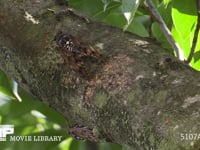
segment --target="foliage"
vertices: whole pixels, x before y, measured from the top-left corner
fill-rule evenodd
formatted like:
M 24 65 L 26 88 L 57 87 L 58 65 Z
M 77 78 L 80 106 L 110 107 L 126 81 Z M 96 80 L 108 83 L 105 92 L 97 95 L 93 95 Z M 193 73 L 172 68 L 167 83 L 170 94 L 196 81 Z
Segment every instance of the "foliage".
M 100 20 L 112 25 L 122 28 L 122 29 L 136 34 L 143 37 L 151 37 L 155 38 L 167 49 L 171 52 L 174 53 L 173 49 L 171 47 L 168 43 L 159 26 L 157 22 L 155 22 L 145 6 L 145 2 L 141 0 L 69 0 L 70 5 L 88 16 L 93 17 Z M 166 24 L 171 31 L 174 39 L 179 44 L 182 49 L 184 53 L 185 59 L 187 59 L 192 47 L 193 42 L 194 32 L 196 28 L 197 22 L 197 10 L 196 6 L 195 1 L 187 0 L 153 0 L 154 3 L 161 16 L 162 16 Z M 196 70 L 200 70 L 200 35 L 198 35 L 197 45 L 196 46 L 194 56 L 191 62 L 191 66 Z

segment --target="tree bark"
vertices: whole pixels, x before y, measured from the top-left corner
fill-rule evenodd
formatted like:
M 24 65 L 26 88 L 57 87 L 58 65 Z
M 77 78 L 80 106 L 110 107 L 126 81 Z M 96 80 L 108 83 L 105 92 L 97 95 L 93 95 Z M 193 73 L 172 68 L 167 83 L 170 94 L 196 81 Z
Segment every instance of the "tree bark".
M 40 100 L 64 115 L 68 121 L 74 120 L 80 125 L 88 126 L 96 131 L 94 134 L 97 136 L 97 132 L 112 142 L 127 146 L 134 150 L 147 149 L 163 149 L 167 150 L 188 149 L 198 149 L 200 146 L 199 142 L 200 134 L 200 124 L 199 119 L 200 115 L 200 83 L 199 72 L 195 71 L 188 66 L 176 59 L 160 46 L 150 39 L 141 38 L 132 34 L 96 21 L 87 19 L 74 10 L 67 10 L 67 7 L 58 5 L 53 1 L 47 1 L 43 0 L 37 1 L 30 0 L 22 1 L 10 0 L 8 1 L 0 0 L 0 68 L 12 77 L 23 87 Z M 93 46 L 101 45 L 101 50 L 106 58 L 105 62 L 90 80 L 85 80 L 79 74 L 74 73 L 64 61 L 53 40 L 56 33 L 61 30 L 65 32 L 69 33 L 80 40 Z

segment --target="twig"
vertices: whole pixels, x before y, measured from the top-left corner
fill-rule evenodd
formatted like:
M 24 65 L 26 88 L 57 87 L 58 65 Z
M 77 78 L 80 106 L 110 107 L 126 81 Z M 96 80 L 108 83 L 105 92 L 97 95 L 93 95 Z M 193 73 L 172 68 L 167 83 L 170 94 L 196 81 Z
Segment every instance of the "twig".
M 191 50 L 189 55 L 186 61 L 187 64 L 188 62 L 188 65 L 191 61 L 193 57 L 195 50 L 198 38 L 198 36 L 200 28 L 200 0 L 196 0 L 197 14 L 198 19 L 197 17 L 197 23 L 195 31 L 193 40 Z
M 180 47 L 175 41 L 172 36 L 170 31 L 163 20 L 161 16 L 155 7 L 152 1 L 153 0 L 146 0 L 147 4 L 148 4 L 149 10 L 152 16 L 155 20 L 156 21 L 157 21 L 160 27 L 166 38 L 171 45 L 175 51 L 176 56 L 181 60 L 183 61 L 184 59 L 184 55 L 183 51 Z

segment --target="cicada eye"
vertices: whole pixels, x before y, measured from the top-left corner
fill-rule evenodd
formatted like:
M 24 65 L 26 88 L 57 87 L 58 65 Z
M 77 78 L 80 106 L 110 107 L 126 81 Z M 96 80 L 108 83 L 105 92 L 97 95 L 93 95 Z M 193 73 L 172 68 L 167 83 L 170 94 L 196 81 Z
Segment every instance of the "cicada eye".
M 59 41 L 58 45 L 61 49 L 62 48 L 66 47 L 69 43 L 69 39 L 65 38 L 61 38 Z
M 57 33 L 54 39 L 59 47 L 62 48 L 64 48 L 68 42 L 69 43 L 70 43 L 70 39 L 71 39 L 70 35 L 66 33 L 64 33 L 61 31 Z

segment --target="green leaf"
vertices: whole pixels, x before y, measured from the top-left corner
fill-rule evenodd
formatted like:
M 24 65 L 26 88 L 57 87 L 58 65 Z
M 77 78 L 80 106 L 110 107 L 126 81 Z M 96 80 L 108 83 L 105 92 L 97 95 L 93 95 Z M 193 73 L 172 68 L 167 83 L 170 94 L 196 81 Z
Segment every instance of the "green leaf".
M 193 57 L 193 61 L 190 63 L 194 69 L 198 70 L 199 72 L 200 70 L 200 33 L 198 36 L 197 46 L 196 44 L 195 52 Z
M 103 1 L 97 0 L 69 0 L 69 4 L 74 7 L 74 8 L 87 15 L 90 16 L 100 19 L 104 19 L 111 13 L 116 13 L 116 11 L 120 11 L 118 9 L 121 5 L 121 1 L 117 0 L 101 0 Z
M 164 3 L 161 3 L 157 8 L 164 21 L 168 28 L 171 28 L 172 24 L 171 9 L 171 4 L 169 5 L 164 5 Z
M 182 34 L 181 33 L 177 31 L 175 27 L 172 27 L 172 32 L 171 30 L 174 40 L 175 38 L 175 40 L 179 45 L 184 52 L 185 59 L 189 54 L 190 50 L 190 34 L 186 37 L 183 38 Z
M 0 100 L 8 100 L 15 99 L 15 97 L 12 91 L 12 87 L 10 83 L 10 80 L 8 78 L 5 73 L 3 73 L 0 69 Z
M 127 30 L 138 35 L 142 37 L 148 37 L 149 35 L 148 31 L 147 31 L 146 27 L 145 27 L 143 22 L 142 19 L 145 19 L 145 16 L 137 16 L 139 17 L 135 17 L 134 19 Z
M 59 148 L 61 148 L 61 150 L 70 150 L 70 147 L 73 140 L 72 138 L 67 138 L 67 139 L 63 141 L 59 144 Z
M 14 94 L 13 95 L 12 91 L 10 91 L 5 87 L 0 86 L 0 100 L 10 100 L 15 99 Z
M 0 86 L 2 87 L 9 88 L 7 89 L 11 90 L 10 81 L 10 80 L 4 72 L 0 70 Z
M 172 10 L 172 17 L 174 25 L 177 31 L 182 38 L 187 38 L 190 33 L 195 29 L 193 28 L 196 23 L 197 18 L 196 14 L 196 10 L 195 1 L 187 0 L 175 0 L 173 1 Z
M 172 17 L 174 26 L 172 29 L 172 34 L 175 40 L 180 46 L 183 49 L 185 57 L 187 58 L 190 53 L 193 42 L 194 32 L 196 27 L 197 21 L 197 13 L 195 1 L 187 0 L 174 0 L 172 4 Z M 198 60 L 194 61 L 192 61 L 191 64 L 193 67 L 197 69 L 198 68 L 196 64 L 200 64 L 198 62 Z M 200 39 L 198 39 L 197 43 L 196 50 L 199 49 L 200 44 L 198 44 L 200 41 Z M 194 67 L 195 66 L 197 67 Z
M 109 4 L 104 6 L 103 10 L 102 10 L 98 12 L 94 15 L 92 16 L 100 19 L 102 19 L 100 18 L 104 19 L 108 16 L 107 15 L 114 13 L 119 12 L 119 8 L 121 5 L 121 3 L 117 2 L 111 2 L 113 3 L 109 3 Z
M 120 28 L 122 28 L 122 27 L 126 22 L 126 21 L 123 15 L 120 13 L 116 11 L 111 13 L 110 13 L 101 20 L 109 24 L 116 26 Z
M 163 3 L 166 5 L 172 1 L 173 0 L 163 0 Z
M 98 0 L 69 0 L 69 4 L 73 7 L 81 12 L 82 12 L 87 15 L 92 16 L 94 16 L 100 12 L 103 12 L 104 4 L 103 5 L 102 1 Z
M 132 22 L 134 18 L 135 14 L 136 11 L 140 3 L 140 0 L 123 0 L 122 2 L 121 11 L 125 18 L 127 22 L 126 23 L 124 27 L 123 26 L 123 30 L 127 30 L 130 25 Z
M 196 62 L 200 60 L 200 50 L 194 53 L 194 62 Z
M 157 22 L 154 22 L 152 25 L 152 30 L 151 28 L 153 36 L 161 43 L 164 48 L 167 48 L 173 55 L 173 51 L 171 46 L 166 39 L 163 33 L 160 28 L 160 27 Z
M 121 1 L 119 0 L 102 0 L 102 1 L 104 4 L 104 9 L 103 10 L 104 12 L 108 9 L 113 8 L 113 5 L 115 8 L 115 4 L 118 4 L 116 5 L 121 4 Z M 110 7 L 111 8 L 109 8 L 109 7 Z

